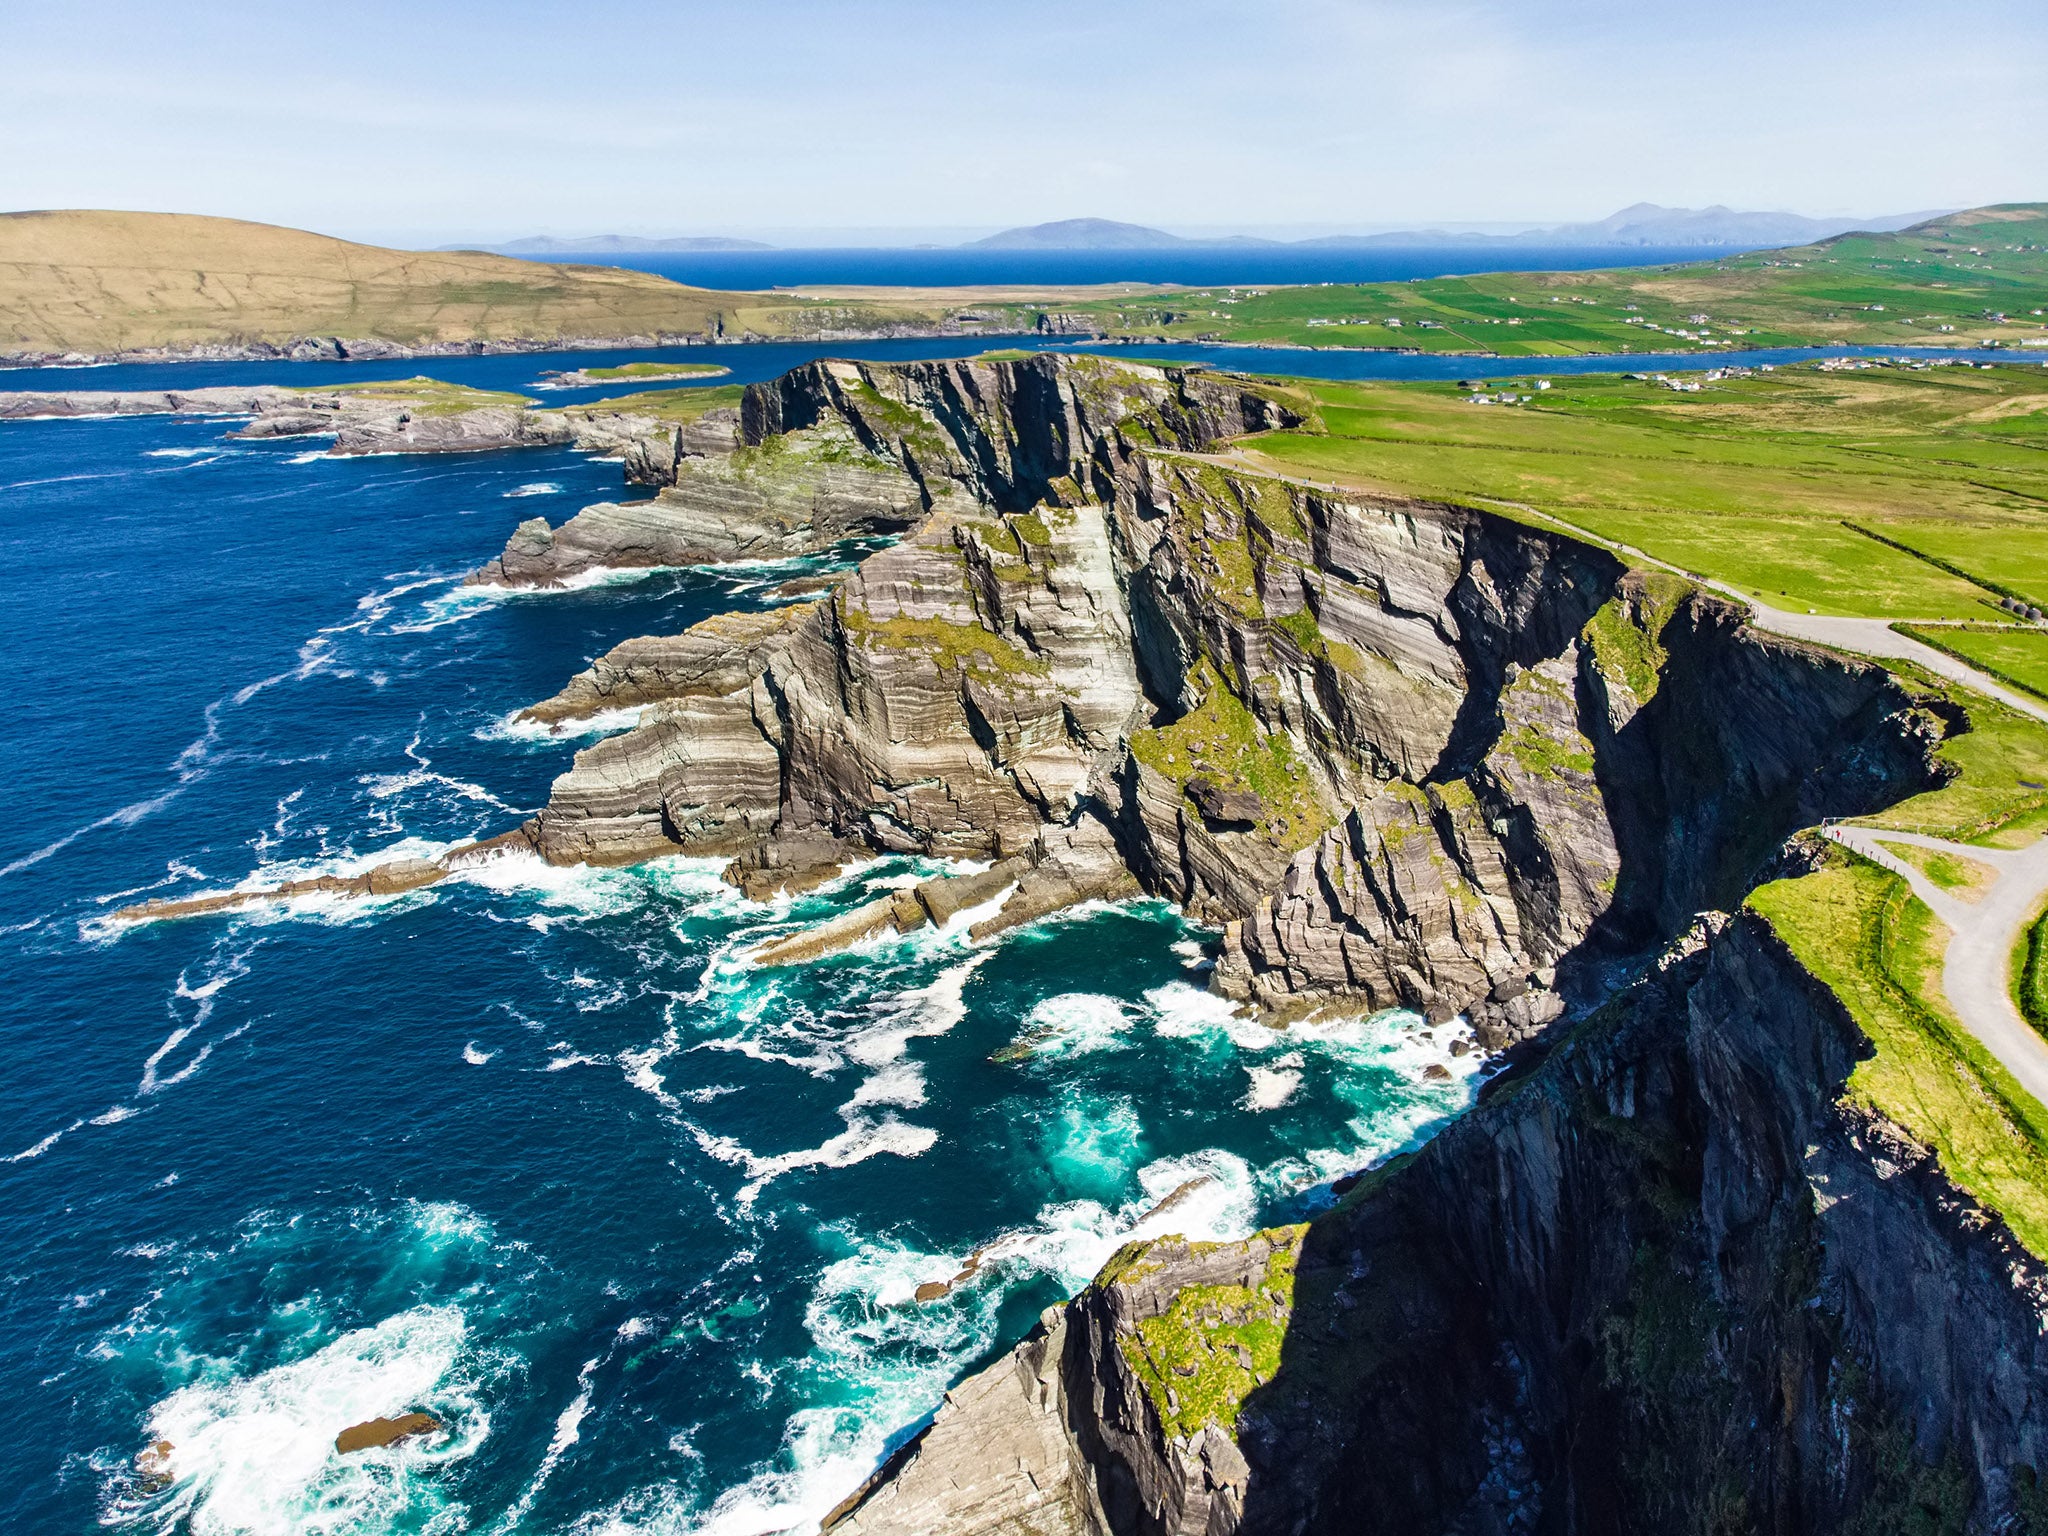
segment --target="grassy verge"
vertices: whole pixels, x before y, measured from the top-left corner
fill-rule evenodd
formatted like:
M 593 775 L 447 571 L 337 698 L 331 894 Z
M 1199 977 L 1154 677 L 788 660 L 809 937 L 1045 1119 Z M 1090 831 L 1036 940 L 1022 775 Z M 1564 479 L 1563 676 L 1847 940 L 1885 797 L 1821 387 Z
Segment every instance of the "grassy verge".
M 1919 697 L 1944 710 L 1963 714 L 1968 729 L 1951 730 L 1935 755 L 1952 776 L 1945 784 L 1864 819 L 1877 826 L 1996 847 L 2024 846 L 2039 834 L 2048 815 L 2048 728 L 1995 702 L 1928 674 L 1910 663 L 1893 662 L 1891 668 Z
M 2016 1005 L 2022 1016 L 2037 1031 L 2048 1037 L 2048 911 L 2044 911 L 2023 932 L 2012 954 L 2009 971 Z
M 1996 872 L 1985 865 L 1943 851 L 1904 844 L 1892 844 L 1891 850 L 1893 854 L 1925 873 L 1936 887 L 1971 900 L 1974 893 L 1987 889 L 1996 880 Z
M 2027 1095 L 1946 1009 L 1938 979 L 1946 932 L 1896 875 L 1839 852 L 1829 867 L 1799 879 L 1775 882 L 1752 893 L 1748 906 L 1770 923 L 1801 963 L 1843 1001 L 1876 1049 L 1850 1076 L 1848 1094 L 1934 1150 L 1949 1178 L 1987 1207 L 1999 1213 L 2030 1252 L 2048 1257 L 2048 1110 Z
M 1930 627 L 1899 624 L 1898 631 L 1964 661 L 2009 686 L 2048 700 L 2048 630 L 1982 625 Z

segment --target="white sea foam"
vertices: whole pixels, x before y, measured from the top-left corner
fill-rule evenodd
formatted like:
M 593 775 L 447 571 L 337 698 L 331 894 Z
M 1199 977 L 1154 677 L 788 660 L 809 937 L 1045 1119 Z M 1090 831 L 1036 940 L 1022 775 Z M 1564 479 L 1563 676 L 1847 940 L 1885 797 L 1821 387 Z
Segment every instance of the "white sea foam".
M 1154 1029 L 1158 1034 L 1171 1038 L 1188 1039 L 1220 1035 L 1240 1049 L 1264 1050 L 1283 1044 L 1282 1034 L 1246 1015 L 1237 1003 L 1177 980 L 1145 992 L 1144 1003 L 1154 1017 Z
M 558 1416 L 553 1434 L 534 1475 L 511 1508 L 498 1523 L 496 1529 L 507 1533 L 517 1531 L 531 1510 L 533 1503 L 566 1453 L 580 1438 L 580 1425 L 590 1409 L 593 1375 L 601 1359 L 593 1358 L 584 1363 L 578 1374 L 577 1394 Z
M 495 1050 L 487 1052 L 480 1050 L 475 1042 L 466 1042 L 462 1052 L 463 1060 L 470 1065 L 483 1066 L 493 1060 L 500 1053 Z
M 923 1068 L 915 1062 L 897 1062 L 875 1073 L 860 1084 L 849 1104 L 850 1108 L 885 1106 L 917 1109 L 927 1101 L 927 1086 Z
M 14 1163 L 32 1160 L 43 1156 L 65 1136 L 83 1127 L 87 1122 L 81 1118 L 75 1120 L 69 1125 L 46 1135 L 42 1139 L 23 1150 L 6 1157 L 5 1162 Z
M 1058 1058 L 1123 1047 L 1135 1018 L 1122 1000 L 1104 994 L 1076 992 L 1057 995 L 1035 1004 L 1025 1019 L 1019 1042 L 1028 1046 L 1035 1057 Z
M 586 568 L 563 577 L 550 586 L 509 586 L 499 583 L 465 584 L 448 595 L 447 602 L 461 601 L 472 604 L 539 598 L 599 587 L 632 583 L 659 574 L 687 568 L 655 565 L 628 567 L 600 566 Z
M 145 451 L 144 457 L 184 459 L 202 457 L 216 453 L 214 448 L 176 447 L 164 447 Z
M 549 481 L 526 483 L 516 486 L 502 493 L 504 498 L 521 498 L 539 495 L 559 494 L 565 489 L 560 483 Z
M 1241 1103 L 1243 1108 L 1256 1112 L 1281 1108 L 1293 1100 L 1301 1085 L 1303 1074 L 1299 1069 L 1254 1066 L 1246 1068 L 1251 1083 Z
M 475 735 L 480 740 L 555 741 L 613 734 L 634 728 L 641 723 L 644 708 L 637 706 L 599 711 L 589 715 L 550 722 L 522 718 L 523 710 L 516 710 L 478 730 Z
M 456 869 L 450 881 L 480 887 L 502 897 L 516 897 L 535 902 L 552 914 L 550 921 L 603 918 L 635 910 L 657 895 L 675 896 L 714 906 L 744 899 L 720 878 L 725 863 L 723 859 L 674 857 L 643 868 L 610 868 L 584 865 L 553 866 L 531 852 L 518 849 Z
M 300 452 L 287 458 L 284 462 L 289 465 L 303 465 L 326 460 L 333 460 L 339 457 L 325 449 Z
M 992 952 L 985 952 L 946 969 L 927 985 L 882 998 L 868 1006 L 877 1022 L 858 1030 L 846 1040 L 845 1056 L 853 1062 L 867 1067 L 883 1067 L 899 1061 L 912 1038 L 938 1036 L 949 1032 L 966 1016 L 965 986 Z
M 802 1168 L 845 1168 L 882 1154 L 916 1159 L 936 1142 L 936 1131 L 909 1124 L 889 1112 L 872 1118 L 850 1103 L 839 1111 L 847 1128 L 818 1147 L 767 1156 L 758 1155 L 731 1138 L 712 1135 L 693 1125 L 688 1126 L 700 1148 L 713 1158 L 743 1168 L 747 1180 L 735 1197 L 742 1208 L 751 1206 L 768 1183 L 785 1174 Z
M 436 1475 L 448 1464 L 468 1457 L 488 1432 L 489 1421 L 458 1366 L 468 1339 L 464 1315 L 453 1306 L 419 1306 L 345 1334 L 302 1358 L 253 1375 L 208 1375 L 161 1400 L 150 1412 L 144 1439 L 168 1441 L 172 1490 L 146 1503 L 148 1523 L 167 1529 L 183 1521 L 196 1536 L 262 1531 L 364 1529 L 430 1517 L 447 1502 Z M 342 1456 L 333 1454 L 334 1437 L 347 1426 L 409 1410 L 425 1410 L 450 1428 L 446 1435 Z

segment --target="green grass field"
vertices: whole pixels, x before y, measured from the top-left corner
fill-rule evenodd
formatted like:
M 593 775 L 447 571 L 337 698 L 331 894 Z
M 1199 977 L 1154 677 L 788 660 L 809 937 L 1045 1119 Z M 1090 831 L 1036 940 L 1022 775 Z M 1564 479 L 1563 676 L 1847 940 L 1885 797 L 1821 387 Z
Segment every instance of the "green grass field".
M 1851 1075 L 1848 1092 L 1935 1150 L 1950 1178 L 2003 1217 L 2030 1251 L 2048 1257 L 2048 1109 L 2029 1096 L 1954 1017 L 1939 982 L 1947 932 L 1900 878 L 1839 848 L 1830 848 L 1826 867 L 1808 876 L 1774 882 L 1753 892 L 1747 905 L 1771 924 L 1801 963 L 1840 998 L 1877 1049 Z M 2048 795 L 2048 727 L 1902 663 L 1896 670 L 1909 689 L 1963 708 L 1970 728 L 1951 736 L 1938 751 L 1953 776 L 1948 782 L 1866 821 L 1994 847 L 2023 844 L 2041 835 Z M 1954 890 L 1980 886 L 1984 872 L 1958 859 L 1940 865 L 1918 850 L 1898 849 Z M 2023 989 L 2027 976 L 2023 939 L 2014 980 Z
M 2048 1255 L 2048 1110 L 2027 1095 L 1951 1014 L 1936 983 L 1946 932 L 1893 874 L 1837 851 L 1835 864 L 1811 875 L 1762 887 L 1749 898 L 1749 907 L 1771 924 L 1801 963 L 1841 998 L 1875 1046 L 1874 1055 L 1857 1066 L 1849 1079 L 1848 1096 L 1874 1109 L 1935 1151 L 1944 1169 L 1959 1186 L 2004 1217 L 2018 1239 L 2035 1255 Z
M 709 411 L 722 406 L 738 406 L 744 391 L 744 385 L 714 385 L 666 389 L 650 389 L 562 408 L 566 414 L 593 414 L 618 413 L 643 415 L 680 425 L 695 421 Z
M 2023 627 L 1961 626 L 1924 627 L 1901 625 L 1901 631 L 1969 662 L 2001 681 L 2048 700 L 2048 631 Z
M 2048 1037 L 2048 911 L 2024 928 L 2009 961 L 2009 976 L 2016 1006 L 2032 1028 Z
M 1157 291 L 1066 306 L 1095 320 L 1111 335 L 1528 356 L 1620 352 L 1695 352 L 1836 342 L 1915 344 L 2020 344 L 2048 333 L 2048 205 L 2006 205 L 1953 215 L 1893 234 L 1847 235 L 1811 246 L 1671 266 L 1582 272 L 1487 274 L 1379 284 Z
M 2047 635 L 1992 629 L 2000 591 L 2033 592 L 2048 559 L 2048 382 L 2037 367 L 1920 367 L 1826 371 L 1809 366 L 1706 380 L 1695 393 L 1620 374 L 1539 381 L 1541 373 L 1493 374 L 1479 392 L 1516 403 L 1474 403 L 1468 390 L 1430 383 L 1304 384 L 1320 418 L 1318 425 L 1242 438 L 1220 450 L 1224 457 L 1349 490 L 1489 506 L 1542 525 L 1544 513 L 1782 606 L 1854 616 L 1988 621 L 1980 628 L 1927 630 L 2024 670 L 2048 661 Z M 1952 1014 L 1939 981 L 1946 932 L 1896 875 L 1834 849 L 1821 871 L 1760 887 L 1748 904 L 1842 1001 L 1875 1048 L 1849 1079 L 1848 1092 L 1935 1150 L 1950 1178 L 2004 1218 L 2031 1251 L 2048 1258 L 2048 1108 L 2027 1095 Z M 2023 846 L 2048 831 L 2048 727 L 1902 661 L 1891 665 L 1905 686 L 1949 717 L 1966 719 L 1936 750 L 1950 777 L 1869 821 L 1986 846 Z M 1907 853 L 1945 885 L 1964 894 L 1986 886 L 1990 870 L 1959 858 Z
M 1476 405 L 1455 385 L 1438 383 L 1302 384 L 1320 406 L 1323 428 L 1260 435 L 1239 444 L 1254 462 L 1309 480 L 1389 494 L 1530 507 L 1698 574 L 1715 577 L 1778 607 L 1885 619 L 1995 619 L 2003 590 L 2048 605 L 2048 373 L 2035 365 L 1984 369 L 1920 365 L 1831 372 L 1806 365 L 1704 382 L 1696 394 L 1618 375 L 1558 377 L 1539 390 L 1540 373 L 1489 374 L 1484 393 L 1528 396 L 1527 403 Z

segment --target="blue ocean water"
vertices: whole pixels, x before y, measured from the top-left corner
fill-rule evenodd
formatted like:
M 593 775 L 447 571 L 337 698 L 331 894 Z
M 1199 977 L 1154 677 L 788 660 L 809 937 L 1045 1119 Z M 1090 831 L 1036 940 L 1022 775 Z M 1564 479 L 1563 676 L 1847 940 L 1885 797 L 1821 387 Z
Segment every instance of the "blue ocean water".
M 1022 285 L 1059 286 L 1127 282 L 1182 285 L 1347 283 L 1393 281 L 1484 272 L 1577 270 L 1697 262 L 1751 247 L 1558 247 L 1491 245 L 1346 248 L 1284 245 L 1199 245 L 1131 250 L 1048 250 L 835 248 L 715 252 L 656 252 L 591 255 L 531 253 L 529 260 L 586 262 L 649 271 L 692 286 L 742 291 L 805 285 L 902 286 Z
M 750 907 L 702 860 L 591 872 L 512 858 L 407 897 L 316 901 L 211 920 L 115 926 L 122 903 L 362 864 L 508 828 L 537 805 L 580 741 L 512 730 L 506 719 L 615 642 L 756 602 L 796 566 L 664 571 L 572 592 L 490 597 L 456 586 L 521 520 L 623 495 L 618 466 L 558 448 L 460 457 L 331 459 L 306 441 L 228 442 L 226 422 L 143 418 L 0 424 L 0 612 L 10 704 L 0 763 L 12 795 L 0 852 L 0 1529 L 30 1532 L 756 1532 L 802 1526 L 838 1501 L 958 1375 L 1010 1343 L 1137 1229 L 1228 1235 L 1299 1211 L 1321 1180 L 1408 1141 L 1468 1100 L 1470 1065 L 1405 1015 L 1275 1034 L 1235 1018 L 1201 989 L 1214 936 L 1145 901 L 1084 911 L 983 946 L 929 931 L 806 968 L 758 971 L 739 951 L 931 867 L 883 859 L 802 900 Z M 342 1457 L 331 1442 L 346 1424 L 416 1408 L 449 1426 L 444 1437 Z M 507 382 L 587 357 L 442 360 L 391 370 Z M 317 365 L 169 369 L 185 385 L 256 376 L 312 381 Z M 166 369 L 59 372 L 66 387 L 144 387 Z M 726 349 L 736 377 L 764 376 L 804 349 Z M 943 1301 L 916 1303 L 916 1286 L 958 1274 L 979 1250 L 978 1271 Z M 138 1477 L 135 1457 L 169 1442 L 169 1487 Z M 1197 1186 L 1147 1228 L 1145 1212 L 1191 1182 Z
M 1488 358 L 1333 348 L 1294 348 L 1204 343 L 1106 343 L 994 336 L 827 343 L 756 343 L 364 361 L 177 362 L 0 369 L 0 389 L 24 391 L 155 390 L 264 383 L 311 389 L 349 382 L 429 376 L 484 389 L 525 392 L 550 407 L 614 398 L 643 389 L 675 389 L 675 382 L 559 388 L 545 374 L 638 361 L 709 362 L 729 371 L 704 383 L 715 386 L 767 381 L 803 363 L 826 357 L 889 361 L 970 357 L 994 348 L 1129 356 L 1134 361 L 1192 364 L 1245 373 L 1333 380 L 1497 378 L 1791 364 L 1839 356 L 1961 359 L 2007 365 L 2048 362 L 2018 349 L 1894 346 L 1728 349 L 1538 358 Z

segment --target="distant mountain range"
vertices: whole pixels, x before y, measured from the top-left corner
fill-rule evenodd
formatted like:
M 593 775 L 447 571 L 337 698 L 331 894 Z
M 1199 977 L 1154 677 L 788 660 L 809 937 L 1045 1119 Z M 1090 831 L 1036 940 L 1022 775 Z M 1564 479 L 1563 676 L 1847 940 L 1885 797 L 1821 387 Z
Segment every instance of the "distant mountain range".
M 1098 218 L 1079 218 L 1010 229 L 966 244 L 964 249 L 1021 250 L 1088 250 L 1139 249 L 1232 243 L 1252 243 L 1241 237 L 1235 240 L 1191 241 L 1150 227 Z M 1277 243 L 1258 240 L 1259 245 Z
M 1098 218 L 1077 218 L 1009 229 L 957 248 L 972 250 L 1144 250 L 1229 247 L 1312 248 L 1612 247 L 1769 247 L 1802 245 L 1852 231 L 1891 232 L 1949 211 L 1933 210 L 1868 218 L 1812 218 L 1784 212 L 1737 211 L 1723 206 L 1687 210 L 1641 202 L 1601 220 L 1509 231 L 1425 229 L 1357 235 L 1335 235 L 1290 241 L 1251 236 L 1188 238 L 1143 225 Z M 534 236 L 488 246 L 443 246 L 441 251 L 474 250 L 517 256 L 601 256 L 669 252 L 763 251 L 777 248 L 761 241 L 718 236 L 638 237 L 604 235 L 580 238 Z
M 1614 247 L 1619 246 L 1775 246 L 1804 244 L 1855 230 L 1885 232 L 1904 228 L 1947 210 L 1933 210 L 1863 219 L 1816 219 L 1783 212 L 1742 212 L 1719 206 L 1694 211 L 1641 202 L 1600 221 L 1552 226 L 1507 233 L 1480 233 L 1436 229 L 1322 237 L 1299 241 L 1278 241 L 1247 236 L 1192 240 L 1149 227 L 1100 219 L 1075 219 L 1013 229 L 970 243 L 969 249 L 1145 249 L 1255 245 L 1305 248 L 1500 246 Z

